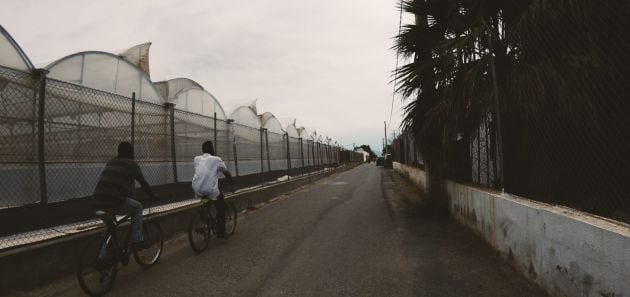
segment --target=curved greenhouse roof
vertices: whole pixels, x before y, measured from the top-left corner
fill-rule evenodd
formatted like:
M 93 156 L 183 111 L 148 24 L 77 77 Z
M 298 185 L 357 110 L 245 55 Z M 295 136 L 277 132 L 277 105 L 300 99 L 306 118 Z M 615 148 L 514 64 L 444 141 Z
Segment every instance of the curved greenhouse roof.
M 3 66 L 24 71 L 28 71 L 35 68 L 34 67 L 30 60 L 23 51 L 17 43 L 5 29 L 0 25 L 0 66 Z
M 297 129 L 299 136 L 300 137 L 305 140 L 309 139 L 308 138 L 308 133 L 304 127 L 301 127 L 297 128 Z
M 176 94 L 185 89 L 193 87 L 204 89 L 201 85 L 193 80 L 186 78 L 175 78 L 168 80 L 154 83 L 154 84 L 163 98 L 167 99 L 173 98 Z
M 271 132 L 279 134 L 284 134 L 285 132 L 280 122 L 273 114 L 269 112 L 265 112 L 260 116 L 262 125 L 262 127 L 266 128 L 269 132 Z
M 300 137 L 300 133 L 296 127 L 295 123 L 296 123 L 295 119 L 294 119 L 286 126 L 285 130 L 290 137 L 298 138 Z
M 134 91 L 137 99 L 157 104 L 164 104 L 164 100 L 146 73 L 138 67 L 120 56 L 111 53 L 96 51 L 87 51 L 73 54 L 60 59 L 44 67 L 50 71 L 48 76 L 54 78 L 117 94 L 126 97 L 131 97 Z
M 199 114 L 210 117 L 214 117 L 215 111 L 217 119 L 225 119 L 227 118 L 224 110 L 218 100 L 212 94 L 207 91 L 199 84 L 192 80 L 185 78 L 178 78 L 171 80 L 156 83 L 156 86 L 164 98 L 167 98 L 168 102 L 175 104 L 175 108 L 177 109 Z
M 255 108 L 254 110 L 251 105 L 249 106 L 243 106 L 239 107 L 233 111 L 230 117 L 232 119 L 238 124 L 254 128 L 260 128 L 262 125 L 259 116 L 255 112 Z
M 168 101 L 175 104 L 175 108 L 202 115 L 214 118 L 215 114 L 217 119 L 226 119 L 226 115 L 222 107 L 216 98 L 209 92 L 203 89 L 192 87 L 181 91 L 173 98 Z

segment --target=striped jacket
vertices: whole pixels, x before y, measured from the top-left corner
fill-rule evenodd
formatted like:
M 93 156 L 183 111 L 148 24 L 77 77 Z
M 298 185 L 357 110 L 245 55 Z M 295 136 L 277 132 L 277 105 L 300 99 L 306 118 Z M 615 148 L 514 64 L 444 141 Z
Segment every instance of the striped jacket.
M 144 178 L 140 169 L 137 163 L 131 159 L 117 157 L 109 161 L 102 173 L 94 191 L 93 196 L 94 200 L 91 206 L 98 208 L 114 208 L 123 206 L 126 198 L 135 198 L 135 179 L 144 183 Z

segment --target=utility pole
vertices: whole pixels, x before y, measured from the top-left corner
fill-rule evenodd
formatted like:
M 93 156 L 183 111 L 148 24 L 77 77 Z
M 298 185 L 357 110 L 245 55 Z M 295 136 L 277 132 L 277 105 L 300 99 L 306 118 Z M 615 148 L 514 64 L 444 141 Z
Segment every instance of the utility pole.
M 385 120 L 384 122 L 384 155 L 388 154 L 387 153 L 387 124 Z

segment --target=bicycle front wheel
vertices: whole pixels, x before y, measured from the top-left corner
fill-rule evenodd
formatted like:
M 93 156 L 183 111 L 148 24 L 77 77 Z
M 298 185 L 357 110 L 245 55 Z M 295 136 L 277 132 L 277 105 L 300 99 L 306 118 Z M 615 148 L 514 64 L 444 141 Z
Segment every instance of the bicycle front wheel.
M 237 213 L 235 204 L 232 202 L 226 202 L 226 219 L 225 224 L 226 236 L 228 237 L 230 236 L 235 232 L 237 224 Z
M 106 238 L 100 236 L 90 240 L 82 252 L 79 260 L 77 276 L 81 289 L 90 296 L 100 296 L 111 290 L 114 281 L 117 274 L 118 264 L 116 253 L 113 243 L 108 243 Z
M 157 263 L 162 253 L 163 249 L 163 241 L 164 241 L 161 227 L 158 223 L 150 221 L 145 221 L 143 224 L 143 239 L 151 243 L 151 245 L 149 248 L 141 250 L 134 252 L 134 258 L 137 263 L 144 268 L 151 267 Z
M 210 227 L 208 223 L 208 215 L 205 210 L 200 209 L 200 210 L 195 212 L 189 224 L 188 233 L 188 237 L 191 247 L 195 252 L 200 253 L 208 247 L 210 239 Z

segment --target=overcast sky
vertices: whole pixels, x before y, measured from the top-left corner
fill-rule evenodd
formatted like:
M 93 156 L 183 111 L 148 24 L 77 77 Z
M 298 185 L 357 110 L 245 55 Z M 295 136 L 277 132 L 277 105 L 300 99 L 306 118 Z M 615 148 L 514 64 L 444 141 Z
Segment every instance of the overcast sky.
M 180 77 L 188 77 L 198 82 L 217 97 L 229 115 L 237 106 L 258 99 L 258 113 L 269 111 L 281 119 L 297 118 L 297 125 L 316 129 L 346 146 L 368 144 L 380 152 L 383 135 L 383 122 L 389 120 L 392 92 L 391 75 L 396 63 L 395 53 L 390 49 L 398 29 L 397 0 L 306 0 L 154 1 L 59 1 L 1 0 L 0 21 L 36 65 L 80 51 L 95 50 L 114 52 L 148 41 L 153 43 L 150 54 L 151 79 L 157 81 Z M 396 95 L 391 129 L 399 128 L 402 104 Z

